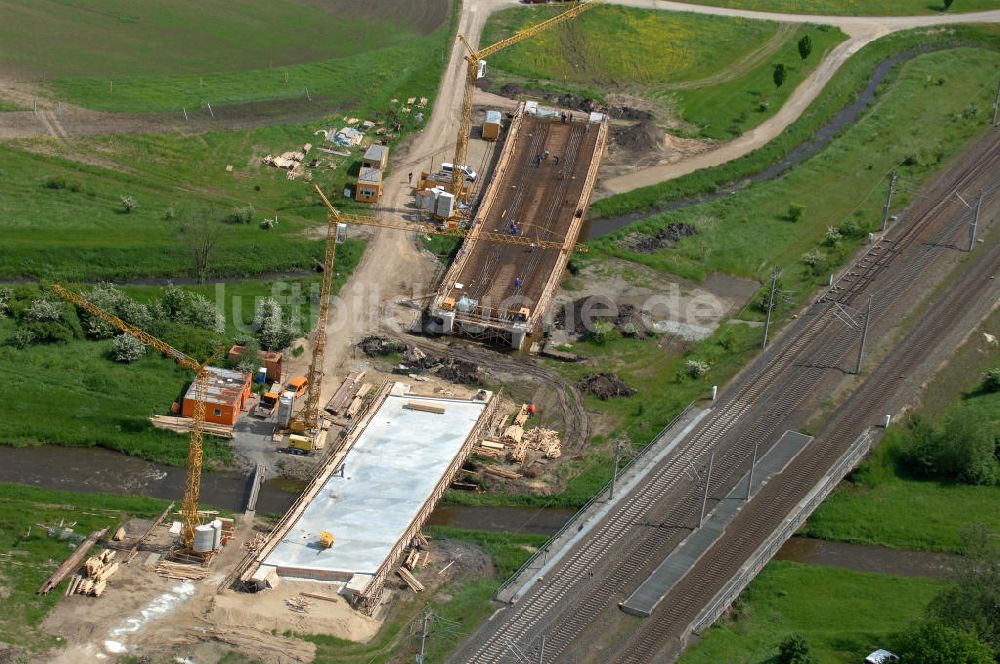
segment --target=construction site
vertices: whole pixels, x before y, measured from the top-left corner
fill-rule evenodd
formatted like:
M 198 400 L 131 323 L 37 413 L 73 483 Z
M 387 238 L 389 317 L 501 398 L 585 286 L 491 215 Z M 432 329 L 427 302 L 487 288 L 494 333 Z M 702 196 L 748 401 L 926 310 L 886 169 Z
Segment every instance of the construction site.
M 935 344 L 957 344 L 949 319 L 971 325 L 986 307 L 970 293 L 987 292 L 996 302 L 995 242 L 965 263 L 954 257 L 971 214 L 970 254 L 995 227 L 1000 139 L 995 128 L 967 150 L 968 162 L 940 174 L 898 221 L 888 224 L 896 172 L 891 176 L 882 229 L 858 241 L 853 265 L 833 273 L 820 297 L 787 312 L 789 324 L 768 343 L 778 286 L 777 266 L 762 311 L 734 321 L 760 301 L 760 279 L 715 272 L 701 281 L 656 273 L 649 264 L 613 262 L 583 267 L 588 297 L 620 298 L 605 319 L 614 336 L 653 357 L 630 376 L 585 354 L 593 332 L 573 309 L 586 299 L 566 282 L 573 252 L 587 252 L 583 229 L 617 125 L 609 112 L 522 99 L 503 102 L 481 88 L 489 56 L 579 16 L 598 3 L 583 1 L 483 48 L 476 45 L 482 26 L 464 13 L 433 115 L 412 141 L 392 148 L 371 120 L 347 122 L 350 139 L 322 152 L 360 156 L 360 166 L 345 190 L 321 186 L 305 171 L 310 146 L 262 162 L 303 178 L 306 204 L 327 215 L 305 231 L 323 250 L 315 268 L 309 330 L 278 349 L 228 338 L 225 346 L 194 351 L 114 310 L 69 280 L 43 287 L 90 322 L 136 340 L 174 363 L 184 379 L 174 401 L 141 418 L 185 445 L 182 489 L 157 518 L 135 518 L 85 533 L 74 522 L 38 523 L 46 538 L 72 542 L 67 556 L 49 565 L 37 594 L 63 593 L 41 625 L 62 640 L 61 662 L 145 656 L 216 662 L 232 653 L 267 662 L 308 662 L 344 642 L 372 644 L 371 660 L 395 661 L 419 640 L 421 664 L 435 605 L 450 602 L 462 583 L 495 580 L 493 550 L 432 530 L 432 515 L 450 489 L 465 508 L 494 491 L 497 505 L 527 513 L 580 508 L 538 546 L 521 545 L 521 568 L 498 581 L 447 650 L 452 662 L 672 662 L 725 611 L 781 545 L 862 458 L 945 358 Z M 352 234 L 369 242 L 363 268 L 398 283 L 375 306 L 339 299 L 338 252 Z M 210 445 L 222 445 L 246 490 L 239 509 L 210 504 L 201 490 Z M 625 235 L 618 246 L 643 255 L 668 250 L 719 222 L 714 218 Z M 632 378 L 648 368 L 663 372 L 669 390 L 696 395 L 663 427 L 662 409 Z M 654 316 L 650 303 L 670 285 L 687 311 L 707 302 L 716 309 L 702 317 L 673 310 Z M 277 513 L 257 505 L 270 481 L 289 483 L 290 506 Z M 458 241 L 453 257 L 441 265 L 421 246 L 438 237 Z M 729 342 L 750 363 L 710 373 Z M 914 344 L 902 355 L 884 340 L 905 333 Z M 429 108 L 429 94 L 404 99 L 406 110 Z M 939 299 L 928 299 L 913 278 L 926 277 Z M 719 330 L 727 339 L 709 347 L 697 345 Z M 762 331 L 761 349 L 738 346 Z M 819 425 L 811 417 L 824 408 L 834 415 Z M 629 433 L 638 429 L 647 440 L 633 448 Z M 582 493 L 557 504 L 561 491 Z M 595 415 L 597 402 L 618 405 Z M 249 354 L 253 370 L 236 367 Z M 825 245 L 833 256 L 840 235 Z

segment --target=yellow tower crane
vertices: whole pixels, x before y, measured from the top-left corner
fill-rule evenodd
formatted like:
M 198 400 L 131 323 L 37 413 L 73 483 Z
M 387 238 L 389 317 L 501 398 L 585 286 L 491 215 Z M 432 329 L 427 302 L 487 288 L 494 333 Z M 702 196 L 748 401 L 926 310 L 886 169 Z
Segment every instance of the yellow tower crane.
M 472 117 L 473 99 L 476 81 L 484 75 L 485 67 L 485 58 L 499 51 L 514 45 L 554 26 L 576 17 L 597 4 L 597 0 L 583 0 L 574 4 L 570 9 L 552 18 L 518 32 L 511 36 L 479 50 L 474 49 L 463 35 L 458 37 L 469 52 L 465 57 L 467 73 L 453 163 L 451 191 L 458 201 L 464 188 L 465 174 L 464 168 L 466 164 Z
M 205 397 L 209 375 L 206 367 L 221 354 L 221 348 L 205 361 L 199 362 L 172 346 L 95 305 L 80 295 L 55 283 L 51 290 L 57 295 L 123 332 L 131 335 L 183 366 L 190 368 L 196 372 L 194 383 L 195 399 L 186 469 L 185 487 L 181 511 L 183 523 L 182 544 L 188 553 L 192 553 L 195 529 L 200 523 L 198 511 L 202 470 L 202 437 L 206 408 Z
M 313 186 L 329 210 L 328 224 L 319 309 L 308 375 L 307 391 L 304 407 L 292 421 L 289 428 L 293 431 L 314 436 L 319 433 L 320 394 L 323 375 L 327 325 L 334 273 L 336 245 L 343 241 L 347 224 L 377 227 L 424 234 L 464 238 L 472 232 L 471 228 L 455 226 L 445 227 L 425 222 L 390 221 L 373 216 L 342 213 L 333 206 L 317 184 Z M 510 235 L 481 229 L 477 236 L 484 240 L 527 247 L 534 246 L 540 249 L 553 249 L 561 251 L 587 251 L 586 245 L 578 244 L 568 247 L 562 243 L 537 239 L 524 235 Z

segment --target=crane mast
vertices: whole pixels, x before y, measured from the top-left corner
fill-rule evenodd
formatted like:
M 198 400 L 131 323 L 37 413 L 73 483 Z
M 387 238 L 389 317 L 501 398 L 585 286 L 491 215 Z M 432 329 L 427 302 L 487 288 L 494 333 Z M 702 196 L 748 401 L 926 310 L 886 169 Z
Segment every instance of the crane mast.
M 181 510 L 183 526 L 182 543 L 187 550 L 193 550 L 195 528 L 201 523 L 198 514 L 203 457 L 202 439 L 206 409 L 205 398 L 209 373 L 205 368 L 221 353 L 222 349 L 217 350 L 211 357 L 200 363 L 186 354 L 154 336 L 130 324 L 92 303 L 82 296 L 57 284 L 53 284 L 51 289 L 55 294 L 79 307 L 122 332 L 132 335 L 181 365 L 194 370 L 196 374 L 193 382 L 195 399 L 186 466 L 185 487 Z
M 518 32 L 513 35 L 477 51 L 463 36 L 459 35 L 460 40 L 469 52 L 465 57 L 467 73 L 453 163 L 451 192 L 457 199 L 461 196 L 465 180 L 464 168 L 466 164 L 471 126 L 475 83 L 479 76 L 480 62 L 485 58 L 499 51 L 514 45 L 561 23 L 574 18 L 597 4 L 597 0 L 586 0 L 575 3 L 569 10 L 547 20 Z

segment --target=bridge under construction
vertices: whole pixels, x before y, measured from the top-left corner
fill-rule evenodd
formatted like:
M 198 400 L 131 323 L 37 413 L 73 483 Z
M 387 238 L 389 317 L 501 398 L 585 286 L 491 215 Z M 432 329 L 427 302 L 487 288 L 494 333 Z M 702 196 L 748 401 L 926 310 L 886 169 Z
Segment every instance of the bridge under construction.
M 473 228 L 432 301 L 431 312 L 440 332 L 502 343 L 518 348 L 537 330 L 561 278 L 580 233 L 606 143 L 608 128 L 606 117 L 598 113 L 585 114 L 549 109 L 528 101 L 520 106 L 512 121 L 492 179 L 473 215 Z M 536 241 L 526 246 L 506 244 L 480 236 L 486 232 L 520 235 Z M 559 243 L 559 249 L 547 243 Z

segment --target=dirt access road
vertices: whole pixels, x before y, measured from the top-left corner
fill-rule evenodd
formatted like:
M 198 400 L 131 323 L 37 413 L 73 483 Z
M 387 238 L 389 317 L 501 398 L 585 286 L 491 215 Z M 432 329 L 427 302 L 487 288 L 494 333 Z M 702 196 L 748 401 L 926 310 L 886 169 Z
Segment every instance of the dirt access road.
M 1000 9 L 973 13 L 899 17 L 824 16 L 763 12 L 687 4 L 662 0 L 603 0 L 607 3 L 640 8 L 691 12 L 718 16 L 768 20 L 792 24 L 808 23 L 834 25 L 848 35 L 848 39 L 834 48 L 806 80 L 802 82 L 776 114 L 750 131 L 709 151 L 691 156 L 676 163 L 652 166 L 599 182 L 598 191 L 603 196 L 622 193 L 679 177 L 701 169 L 720 165 L 743 156 L 765 145 L 779 135 L 800 116 L 818 96 L 845 62 L 866 45 L 887 34 L 913 28 L 963 23 L 1000 23 Z

